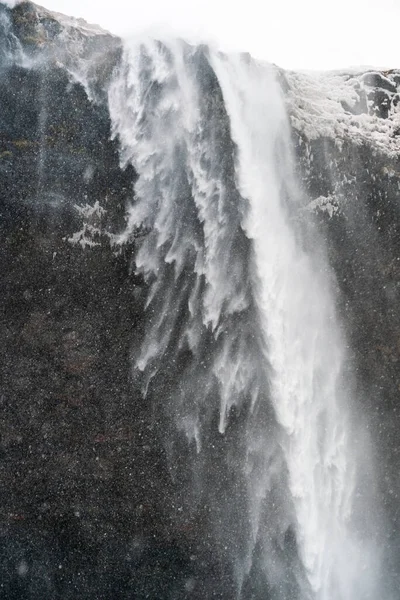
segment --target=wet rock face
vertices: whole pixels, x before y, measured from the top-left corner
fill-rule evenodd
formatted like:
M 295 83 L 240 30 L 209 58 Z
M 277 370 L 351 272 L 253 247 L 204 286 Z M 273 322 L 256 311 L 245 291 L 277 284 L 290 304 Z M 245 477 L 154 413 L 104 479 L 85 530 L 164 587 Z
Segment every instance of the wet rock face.
M 120 170 L 117 144 L 110 140 L 110 124 L 105 99 L 107 79 L 120 54 L 119 40 L 65 24 L 26 1 L 12 11 L 0 4 L 0 288 L 1 292 L 0 345 L 0 597 L 21 599 L 116 598 L 184 599 L 232 598 L 232 572 L 200 544 L 204 523 L 177 524 L 173 520 L 175 491 L 157 429 L 163 424 L 129 382 L 131 345 L 140 343 L 144 317 L 144 283 L 131 273 L 132 246 L 117 250 L 112 240 L 123 228 L 126 203 L 132 195 L 133 169 Z M 293 126 L 299 173 L 309 202 L 305 210 L 313 210 L 326 241 L 337 284 L 339 307 L 345 324 L 360 403 L 365 405 L 382 466 L 380 481 L 393 531 L 393 548 L 399 524 L 397 510 L 400 487 L 398 478 L 400 413 L 397 400 L 400 388 L 400 221 L 398 156 L 370 143 L 355 143 L 350 134 L 339 140 L 327 134 L 310 136 Z M 355 102 L 343 100 L 342 109 L 349 119 L 367 114 L 387 123 L 398 103 L 399 72 L 357 75 Z M 87 62 L 93 102 L 71 74 Z
M 129 378 L 129 356 L 132 340 L 139 336 L 142 308 L 140 297 L 141 283 L 130 274 L 130 248 L 116 254 L 111 244 L 111 235 L 121 230 L 126 202 L 132 191 L 133 171 L 121 172 L 116 144 L 110 141 L 109 120 L 105 107 L 90 103 L 83 88 L 72 81 L 64 67 L 46 63 L 27 67 L 13 63 L 12 51 L 19 51 L 16 35 L 35 34 L 29 10 L 25 14 L 20 5 L 13 16 L 1 6 L 0 20 L 7 24 L 0 37 L 2 48 L 7 54 L 0 83 L 0 265 L 1 312 L 0 350 L 2 369 L 0 396 L 0 596 L 8 599 L 132 597 L 132 589 L 144 589 L 136 597 L 159 597 L 157 588 L 176 576 L 175 587 L 184 586 L 194 568 L 178 543 L 166 535 L 164 510 L 168 480 L 164 454 L 150 428 L 148 409 L 140 398 L 133 398 Z M 159 573 L 153 581 L 148 582 L 150 572 Z M 11 16 L 19 24 L 13 30 Z M 156 534 L 157 544 L 150 542 Z
M 172 524 L 174 485 L 168 471 L 164 448 L 158 441 L 159 424 L 152 408 L 133 389 L 130 379 L 130 353 L 132 344 L 140 343 L 143 321 L 144 283 L 131 272 L 132 247 L 126 245 L 122 250 L 113 245 L 114 236 L 123 229 L 125 211 L 135 177 L 132 167 L 120 170 L 117 143 L 110 141 L 110 123 L 105 101 L 106 81 L 118 56 L 118 42 L 102 34 L 103 42 L 74 30 L 68 31 L 75 56 L 59 48 L 63 30 L 57 20 L 27 2 L 10 11 L 0 4 L 0 214 L 0 288 L 1 292 L 0 355 L 2 370 L 0 385 L 0 597 L 19 600 L 125 598 L 218 598 L 229 592 L 232 578 L 226 567 L 197 543 L 201 524 L 178 526 Z M 91 103 L 84 88 L 71 75 L 81 58 L 94 55 L 93 69 L 85 75 L 97 78 L 90 91 L 97 101 Z

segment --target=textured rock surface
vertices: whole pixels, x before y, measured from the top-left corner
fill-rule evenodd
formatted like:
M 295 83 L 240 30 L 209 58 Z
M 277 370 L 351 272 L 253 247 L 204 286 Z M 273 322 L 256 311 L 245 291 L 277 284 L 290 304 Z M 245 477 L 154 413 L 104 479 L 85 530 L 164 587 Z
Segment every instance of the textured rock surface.
M 11 12 L 0 5 L 1 43 L 4 52 L 0 85 L 0 265 L 1 312 L 0 349 L 2 368 L 0 403 L 0 592 L 1 598 L 159 598 L 160 586 L 177 599 L 190 575 L 200 568 L 188 559 L 195 551 L 184 531 L 178 544 L 167 520 L 169 479 L 163 449 L 157 446 L 157 436 L 150 428 L 149 411 L 140 397 L 133 397 L 129 379 L 129 348 L 140 334 L 141 284 L 130 272 L 130 248 L 117 252 L 112 246 L 113 233 L 121 230 L 126 201 L 132 190 L 133 171 L 120 171 L 116 144 L 110 141 L 109 120 L 105 105 L 91 104 L 83 87 L 70 74 L 76 57 L 64 55 L 56 43 L 65 30 L 54 17 L 24 2 Z M 106 61 L 112 64 L 116 44 L 109 35 L 95 40 L 76 31 L 72 43 L 76 51 L 75 37 L 81 38 L 80 54 L 88 57 L 102 49 Z M 108 69 L 96 74 L 104 84 Z
M 165 455 L 157 435 L 158 420 L 139 396 L 135 398 L 129 379 L 130 345 L 140 343 L 143 321 L 143 282 L 130 272 L 132 247 L 118 248 L 112 243 L 124 224 L 125 205 L 132 194 L 133 170 L 120 170 L 117 144 L 110 140 L 110 123 L 104 98 L 108 78 L 120 55 L 120 41 L 103 31 L 23 2 L 11 11 L 0 4 L 0 265 L 1 312 L 0 349 L 2 367 L 0 398 L 0 597 L 11 598 L 231 598 L 230 575 L 211 554 L 200 554 L 197 539 L 203 523 L 177 524 L 171 519 L 174 484 L 168 472 Z M 398 103 L 400 72 L 370 73 L 316 77 L 286 74 L 285 86 L 305 200 L 303 211 L 314 210 L 319 227 L 328 241 L 329 258 L 336 274 L 339 301 L 348 337 L 361 407 L 365 405 L 381 460 L 380 480 L 394 536 L 399 527 L 399 407 L 397 399 L 400 389 L 400 221 L 398 197 L 400 188 Z

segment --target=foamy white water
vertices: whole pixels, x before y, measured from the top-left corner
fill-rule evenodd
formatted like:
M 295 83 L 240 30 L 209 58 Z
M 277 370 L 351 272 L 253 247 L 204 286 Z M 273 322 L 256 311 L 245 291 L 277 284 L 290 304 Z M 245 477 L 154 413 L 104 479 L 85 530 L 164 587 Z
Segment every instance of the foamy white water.
M 288 124 L 281 92 L 274 78 L 274 72 L 266 65 L 237 58 L 214 57 L 213 63 L 221 84 L 232 127 L 232 136 L 238 147 L 238 182 L 241 193 L 250 202 L 250 212 L 244 228 L 253 241 L 259 282 L 258 302 L 270 362 L 272 366 L 272 399 L 278 420 L 286 432 L 285 452 L 297 517 L 299 540 L 304 564 L 313 590 L 321 600 L 351 600 L 362 597 L 376 597 L 372 582 L 363 572 L 372 567 L 376 573 L 376 556 L 370 565 L 367 548 L 356 538 L 351 526 L 352 505 L 357 467 L 351 444 L 352 433 L 350 423 L 351 399 L 343 381 L 344 343 L 339 331 L 329 280 L 297 242 L 282 197 L 285 187 L 292 193 L 296 193 Z
M 130 45 L 109 93 L 114 135 L 120 139 L 122 162 L 132 162 L 139 176 L 123 242 L 140 230 L 148 230 L 136 253 L 136 268 L 149 281 L 148 324 L 141 350 L 134 358 L 135 370 L 143 379 L 143 394 L 154 393 L 178 432 L 183 432 L 197 453 L 193 461 L 199 495 L 215 510 L 214 526 L 237 567 L 239 595 L 258 562 L 277 598 L 289 597 L 283 589 L 286 571 L 296 580 L 297 598 L 324 600 L 374 600 L 378 598 L 379 558 L 369 532 L 358 531 L 354 514 L 359 468 L 352 426 L 354 408 L 344 376 L 345 344 L 339 328 L 327 265 L 305 251 L 300 232 L 291 225 L 290 213 L 300 196 L 294 175 L 289 129 L 282 95 L 272 68 L 243 56 L 225 56 L 178 42 L 168 45 L 150 41 Z M 201 458 L 211 452 L 210 432 L 216 408 L 219 412 L 218 430 L 223 437 L 228 434 L 232 410 L 237 410 L 246 427 L 227 447 L 226 472 L 235 465 L 237 479 L 247 491 L 239 494 L 226 483 L 215 500 L 211 473 L 218 468 Z M 294 531 L 300 568 L 293 557 L 286 566 L 284 536 Z M 173 445 L 173 430 L 167 430 L 167 443 Z

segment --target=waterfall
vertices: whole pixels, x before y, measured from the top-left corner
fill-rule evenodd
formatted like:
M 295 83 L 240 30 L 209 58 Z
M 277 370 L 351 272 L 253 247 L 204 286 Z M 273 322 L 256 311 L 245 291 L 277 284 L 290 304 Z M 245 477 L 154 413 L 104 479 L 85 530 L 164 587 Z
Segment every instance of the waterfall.
M 339 327 L 332 284 L 322 242 L 307 244 L 305 229 L 294 221 L 301 208 L 301 192 L 296 179 L 284 100 L 272 66 L 254 61 L 248 55 L 225 56 L 205 47 L 176 42 L 143 40 L 128 43 L 108 95 L 114 135 L 119 140 L 122 165 L 132 163 L 139 177 L 120 244 L 135 238 L 135 270 L 147 281 L 146 324 L 141 344 L 136 344 L 132 357 L 134 381 L 154 407 L 156 424 L 164 416 L 163 434 L 173 477 L 179 481 L 176 519 L 189 520 L 207 514 L 205 525 L 213 542 L 234 566 L 238 598 L 257 588 L 258 598 L 337 600 L 364 600 L 378 598 L 379 560 L 370 527 L 363 531 L 355 511 L 368 505 L 360 481 L 361 440 L 354 423 L 355 409 L 346 375 L 345 339 Z

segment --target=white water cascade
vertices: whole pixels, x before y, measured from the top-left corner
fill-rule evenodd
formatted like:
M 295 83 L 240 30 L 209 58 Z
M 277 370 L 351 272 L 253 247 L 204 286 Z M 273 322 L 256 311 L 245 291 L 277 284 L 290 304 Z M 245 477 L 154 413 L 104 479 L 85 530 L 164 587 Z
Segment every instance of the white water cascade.
M 295 502 L 299 539 L 303 559 L 313 591 L 320 600 L 338 599 L 351 600 L 362 597 L 374 597 L 373 582 L 369 580 L 364 590 L 363 572 L 373 565 L 368 564 L 367 549 L 354 539 L 349 525 L 356 482 L 355 464 L 351 444 L 351 432 L 348 389 L 343 387 L 344 343 L 339 331 L 329 280 L 299 245 L 282 202 L 282 177 L 287 178 L 286 184 L 296 193 L 290 143 L 290 134 L 282 96 L 270 68 L 253 62 L 219 57 L 212 61 L 220 82 L 231 122 L 232 136 L 239 149 L 237 174 L 240 193 L 251 202 L 249 214 L 244 226 L 248 235 L 254 242 L 256 267 L 259 279 L 257 299 L 272 370 L 272 399 L 278 420 L 287 435 L 283 446 L 290 476 L 290 489 Z
M 243 56 L 230 57 L 178 42 L 171 44 L 149 41 L 129 44 L 110 89 L 109 100 L 114 135 L 120 140 L 122 164 L 132 163 L 139 176 L 126 227 L 121 244 L 141 233 L 134 265 L 148 283 L 148 324 L 140 350 L 134 356 L 134 372 L 141 382 L 144 397 L 151 393 L 171 422 L 166 434 L 166 446 L 173 447 L 174 430 L 187 439 L 197 491 L 191 499 L 191 511 L 200 497 L 215 511 L 214 525 L 238 572 L 238 596 L 255 568 L 255 555 L 269 585 L 264 597 L 328 600 L 377 600 L 379 561 L 370 533 L 361 531 L 354 516 L 355 506 L 368 506 L 359 500 L 359 451 L 356 447 L 349 385 L 344 378 L 345 342 L 340 331 L 323 247 L 317 257 L 306 251 L 300 228 L 292 223 L 302 197 L 295 179 L 289 129 L 283 97 L 272 68 Z M 232 413 L 245 424 L 226 444 L 226 463 L 214 466 L 212 436 L 229 437 Z M 286 559 L 284 537 L 289 529 L 294 532 L 297 559 Z M 228 473 L 234 484 L 226 483 L 220 472 Z M 289 577 L 295 584 L 283 584 Z

